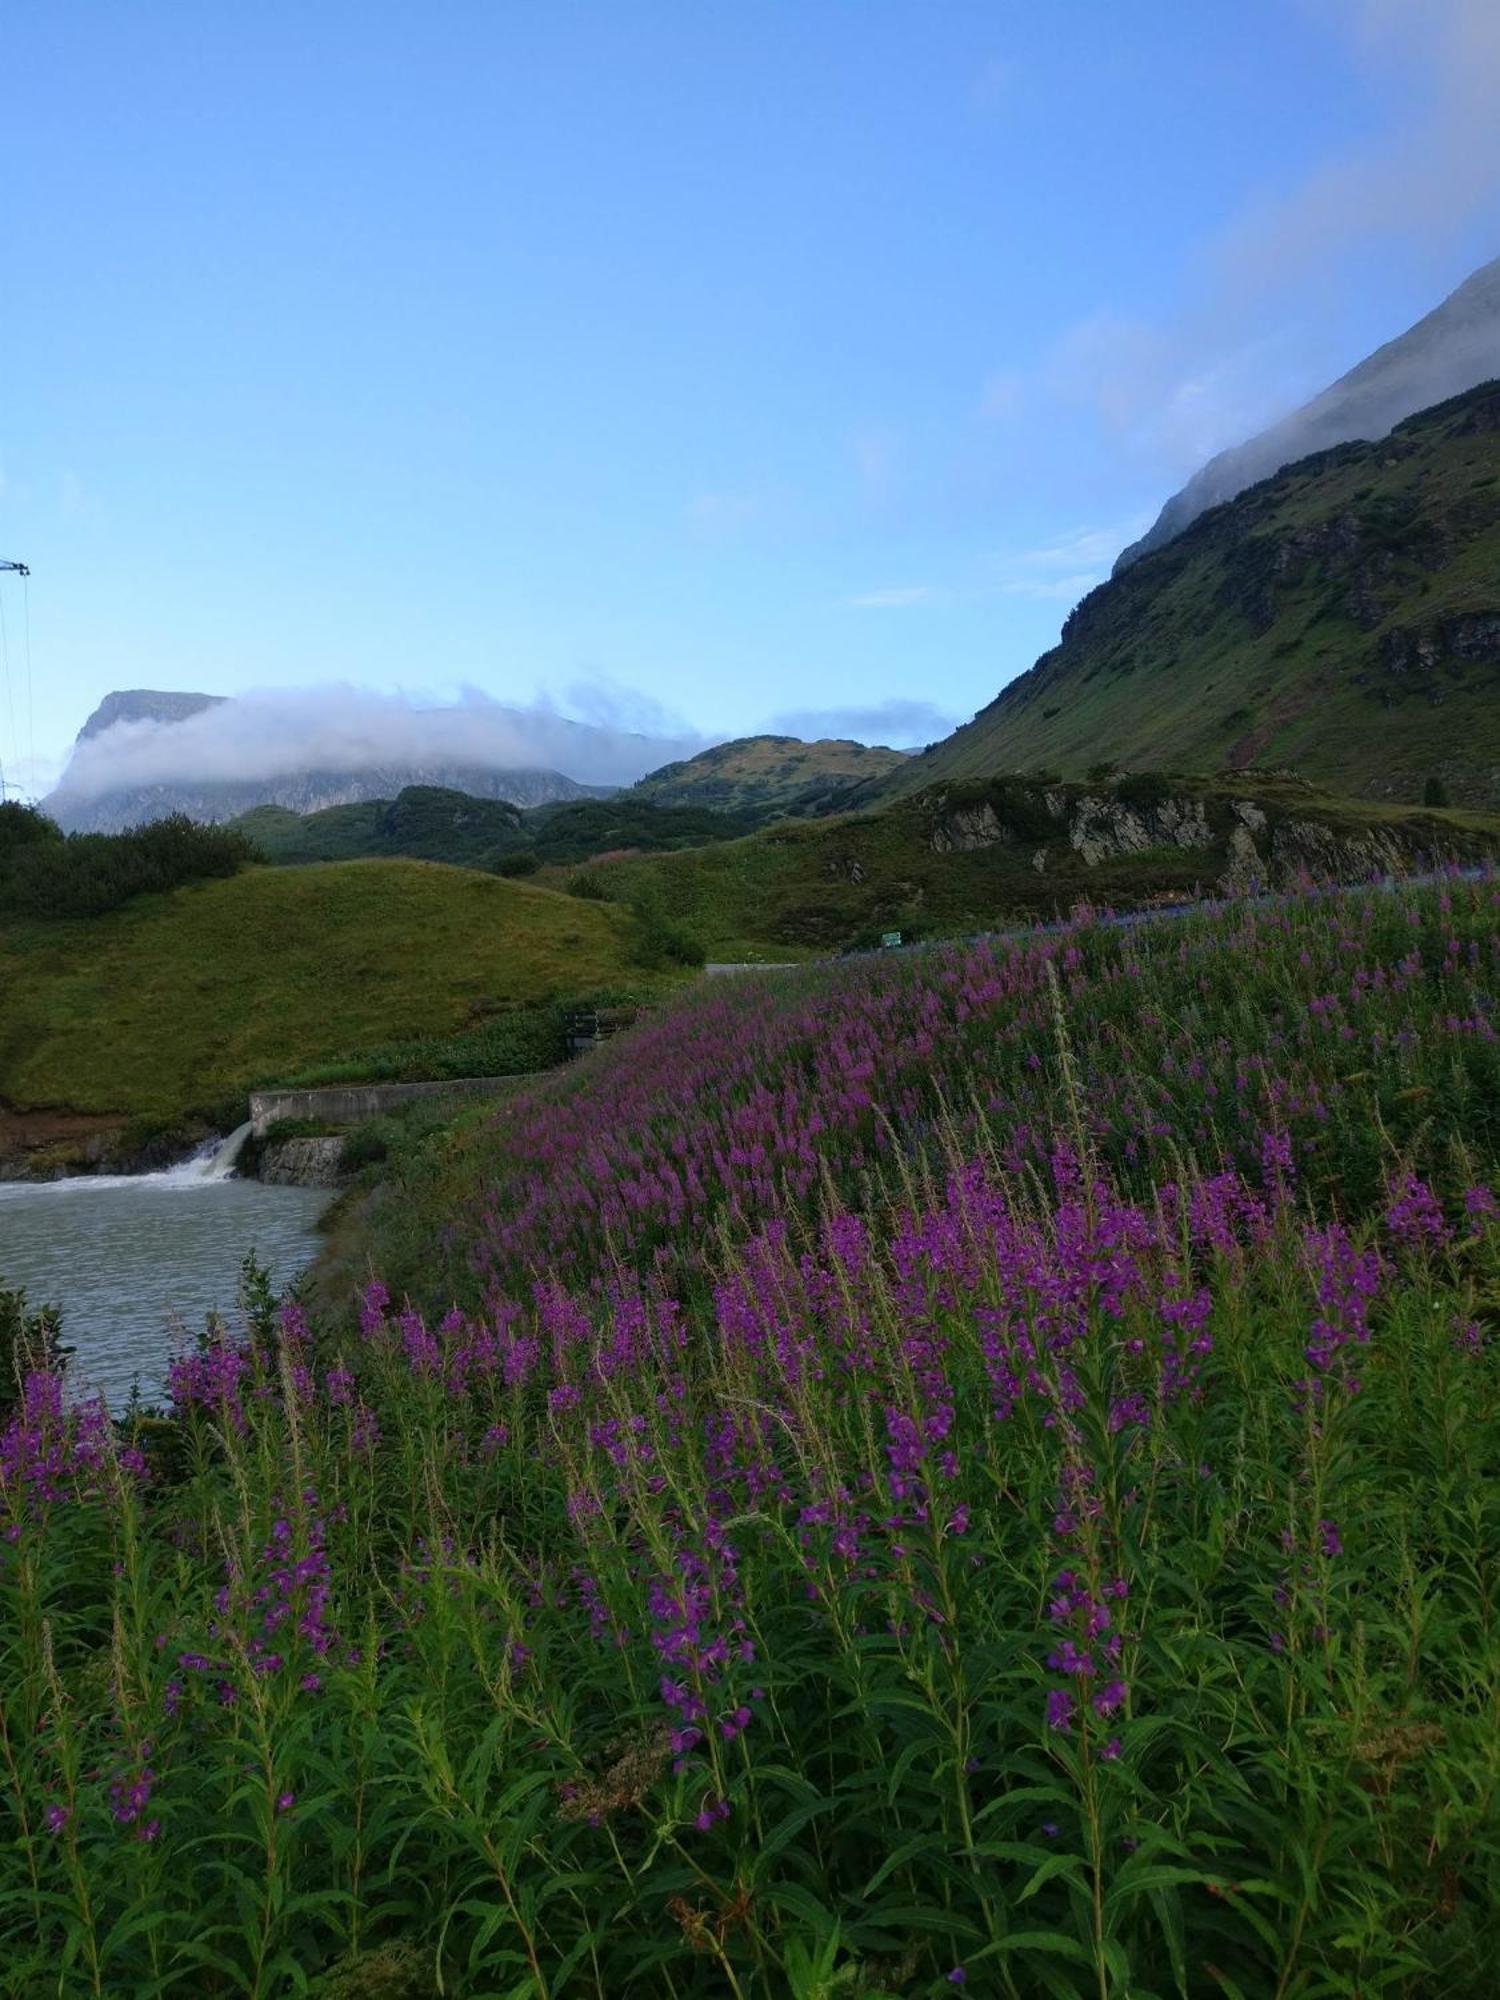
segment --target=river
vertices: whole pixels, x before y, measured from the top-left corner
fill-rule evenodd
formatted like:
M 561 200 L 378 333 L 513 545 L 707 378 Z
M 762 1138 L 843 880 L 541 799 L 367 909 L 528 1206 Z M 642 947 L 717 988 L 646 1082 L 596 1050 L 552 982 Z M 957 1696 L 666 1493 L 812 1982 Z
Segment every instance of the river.
M 252 1250 L 280 1288 L 310 1263 L 320 1245 L 315 1224 L 332 1198 L 328 1190 L 274 1186 L 232 1175 L 233 1162 L 246 1127 L 215 1148 L 164 1172 L 125 1177 L 85 1176 L 46 1183 L 0 1182 L 0 1286 L 23 1289 L 31 1306 L 55 1305 L 62 1314 L 64 1340 L 74 1351 L 68 1375 L 74 1396 L 101 1388 L 114 1408 L 123 1406 L 135 1381 L 148 1401 L 160 1397 L 172 1352 L 202 1328 L 210 1311 L 233 1317 L 241 1261 Z

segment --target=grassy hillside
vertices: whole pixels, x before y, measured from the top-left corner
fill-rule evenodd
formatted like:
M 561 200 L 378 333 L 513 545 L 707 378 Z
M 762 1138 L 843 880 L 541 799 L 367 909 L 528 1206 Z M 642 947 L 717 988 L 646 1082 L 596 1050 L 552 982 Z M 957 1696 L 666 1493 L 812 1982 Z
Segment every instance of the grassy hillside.
M 1300 871 L 1355 877 L 1437 852 L 1470 856 L 1500 852 L 1500 818 L 1342 800 L 1302 784 L 1262 777 L 1237 782 L 1141 775 L 1087 786 L 1047 785 L 1012 778 L 938 787 L 877 812 L 819 820 L 787 820 L 738 841 L 678 854 L 594 864 L 584 875 L 601 893 L 622 901 L 650 897 L 670 919 L 692 928 L 714 958 L 792 955 L 874 942 L 890 926 L 915 935 L 938 935 L 1066 914 L 1081 900 L 1117 908 L 1211 892 L 1244 855 L 1241 877 L 1284 880 Z M 1246 824 L 1237 801 L 1266 822 L 1254 836 L 1260 860 L 1244 851 Z
M 521 810 L 505 801 L 479 798 L 443 787 L 415 786 L 402 789 L 395 799 L 362 801 L 302 814 L 274 804 L 257 807 L 232 822 L 273 862 L 300 863 L 373 857 L 425 859 L 472 867 L 489 867 L 517 838 L 522 819 Z
M 233 822 L 271 862 L 291 864 L 381 856 L 445 861 L 456 865 L 523 874 L 532 866 L 574 863 L 611 850 L 665 851 L 744 834 L 758 822 L 754 814 L 711 810 L 704 806 L 668 806 L 632 796 L 552 802 L 526 811 L 442 787 L 407 787 L 393 800 L 375 800 L 300 814 L 279 806 L 261 806 Z
M 1416 801 L 1434 776 L 1457 802 L 1500 805 L 1500 385 L 1491 383 L 1408 420 L 1382 441 L 1344 445 L 1302 461 L 1203 517 L 1179 537 L 1089 594 L 1067 620 L 1060 643 L 965 727 L 862 795 L 861 803 L 940 782 L 1045 766 L 1076 777 L 1102 759 L 1137 768 L 1285 766 L 1340 791 Z
M 396 1038 L 449 1032 L 506 1003 L 530 1003 L 620 982 L 630 960 L 633 922 L 624 911 L 468 871 L 406 861 L 372 861 L 256 870 L 137 901 L 97 919 L 0 924 L 0 1097 L 19 1105 L 66 1105 L 76 1110 L 172 1115 L 240 1092 L 258 1077 Z
M 807 741 L 790 736 L 760 735 L 719 744 L 690 759 L 669 764 L 639 781 L 626 796 L 669 806 L 702 806 L 718 811 L 753 811 L 761 814 L 806 809 L 810 800 L 828 797 L 853 783 L 883 778 L 908 760 L 903 752 L 842 739 Z

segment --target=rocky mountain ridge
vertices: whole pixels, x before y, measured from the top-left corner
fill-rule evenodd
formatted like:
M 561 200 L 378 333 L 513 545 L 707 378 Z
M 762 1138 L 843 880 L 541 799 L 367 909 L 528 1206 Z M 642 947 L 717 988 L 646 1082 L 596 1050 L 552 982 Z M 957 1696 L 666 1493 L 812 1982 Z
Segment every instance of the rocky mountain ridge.
M 1078 780 L 1097 764 L 1139 771 L 1211 771 L 1257 764 L 1288 768 L 1336 792 L 1418 802 L 1434 787 L 1457 803 L 1487 809 L 1500 805 L 1500 382 L 1489 382 L 1405 420 L 1384 440 L 1346 443 L 1300 461 L 1200 517 L 1180 535 L 1090 592 L 1068 617 L 1059 642 L 959 731 L 845 802 L 864 807 L 935 784 L 1045 768 Z
M 1500 375 L 1500 261 L 1499 257 L 1475 272 L 1432 312 L 1354 367 L 1311 401 L 1253 439 L 1217 454 L 1166 502 L 1152 527 L 1116 559 L 1115 574 L 1172 540 L 1202 514 L 1299 459 L 1350 440 L 1381 440 L 1405 417 Z

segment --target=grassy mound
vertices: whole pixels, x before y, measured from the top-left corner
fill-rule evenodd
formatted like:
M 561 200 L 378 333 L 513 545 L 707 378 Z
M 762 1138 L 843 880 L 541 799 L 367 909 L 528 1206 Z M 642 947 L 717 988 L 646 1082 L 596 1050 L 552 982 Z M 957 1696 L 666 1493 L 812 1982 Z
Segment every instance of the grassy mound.
M 256 870 L 137 901 L 97 919 L 0 924 L 0 1096 L 20 1105 L 67 1105 L 76 1110 L 173 1115 L 241 1092 L 255 1079 L 398 1038 L 447 1034 L 486 1011 L 621 983 L 632 950 L 632 920 L 622 911 L 474 872 L 410 861 L 371 861 Z

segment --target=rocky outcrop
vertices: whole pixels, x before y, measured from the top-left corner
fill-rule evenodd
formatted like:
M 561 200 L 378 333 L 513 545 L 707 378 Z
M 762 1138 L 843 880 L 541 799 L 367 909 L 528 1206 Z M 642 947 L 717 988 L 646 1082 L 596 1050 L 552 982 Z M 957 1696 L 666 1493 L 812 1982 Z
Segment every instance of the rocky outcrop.
M 1138 807 L 1107 795 L 1086 794 L 1070 800 L 1068 794 L 1049 794 L 1049 808 L 1055 796 L 1065 821 L 1068 842 L 1090 867 L 1104 860 L 1166 847 L 1194 850 L 1212 848 L 1215 836 L 1209 825 L 1203 800 L 1168 797 L 1153 807 Z
M 1438 823 L 1421 822 L 1408 833 L 1375 823 L 1340 823 L 1293 808 L 1265 806 L 1253 799 L 1160 790 L 1148 781 L 1126 777 L 1116 789 L 1082 790 L 1063 785 L 999 794 L 993 802 L 966 800 L 937 810 L 927 836 L 934 852 L 959 855 L 1024 840 L 1032 868 L 1041 874 L 1075 856 L 1089 869 L 1130 857 L 1173 851 L 1204 856 L 1203 887 L 1229 894 L 1303 878 L 1357 880 L 1426 863 L 1446 832 Z M 1037 844 L 1038 816 L 1050 837 Z
M 1447 691 L 1443 683 L 1463 676 L 1467 668 L 1479 667 L 1500 668 L 1500 610 L 1489 609 L 1457 614 L 1421 627 L 1397 626 L 1385 632 L 1379 641 L 1376 672 L 1358 675 L 1361 684 L 1387 703 L 1412 695 L 1424 697 L 1434 705 L 1441 704 Z
M 1014 838 L 1010 829 L 1002 823 L 994 807 L 988 804 L 978 806 L 956 808 L 935 823 L 930 839 L 933 850 L 940 853 L 976 851 Z

